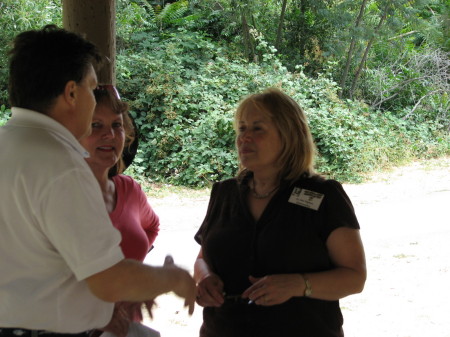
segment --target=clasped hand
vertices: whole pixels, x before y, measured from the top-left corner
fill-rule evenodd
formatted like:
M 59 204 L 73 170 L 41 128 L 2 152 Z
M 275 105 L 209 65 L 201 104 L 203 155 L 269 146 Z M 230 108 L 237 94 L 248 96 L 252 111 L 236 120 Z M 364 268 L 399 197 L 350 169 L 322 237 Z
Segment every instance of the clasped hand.
M 251 276 L 248 277 L 252 285 L 242 293 L 242 298 L 250 301 L 258 305 L 269 306 L 283 303 L 295 296 L 300 296 L 299 292 L 303 281 L 299 274 L 277 274 L 275 275 L 269 275 L 258 278 Z M 216 274 L 210 274 L 199 282 L 197 292 L 197 303 L 202 306 L 207 307 L 207 306 L 220 307 L 224 302 L 223 282 Z

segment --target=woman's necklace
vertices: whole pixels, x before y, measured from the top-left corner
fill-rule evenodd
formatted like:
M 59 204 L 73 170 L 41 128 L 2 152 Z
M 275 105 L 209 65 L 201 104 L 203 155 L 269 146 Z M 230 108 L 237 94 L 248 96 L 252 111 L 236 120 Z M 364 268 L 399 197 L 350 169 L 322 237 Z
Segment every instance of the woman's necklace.
M 254 197 L 257 199 L 263 199 L 267 198 L 273 194 L 279 187 L 279 185 L 278 185 L 273 189 L 268 192 L 263 194 L 259 194 L 257 193 L 255 187 L 255 183 L 253 179 L 252 184 L 252 185 L 250 188 Z

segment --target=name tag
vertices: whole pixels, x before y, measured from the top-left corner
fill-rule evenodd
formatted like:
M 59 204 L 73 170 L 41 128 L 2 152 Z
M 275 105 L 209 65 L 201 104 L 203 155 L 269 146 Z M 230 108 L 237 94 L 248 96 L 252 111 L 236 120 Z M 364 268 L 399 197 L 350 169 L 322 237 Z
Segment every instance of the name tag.
M 295 187 L 288 201 L 291 203 L 315 210 L 318 210 L 324 197 L 324 194 L 319 193 L 301 188 Z

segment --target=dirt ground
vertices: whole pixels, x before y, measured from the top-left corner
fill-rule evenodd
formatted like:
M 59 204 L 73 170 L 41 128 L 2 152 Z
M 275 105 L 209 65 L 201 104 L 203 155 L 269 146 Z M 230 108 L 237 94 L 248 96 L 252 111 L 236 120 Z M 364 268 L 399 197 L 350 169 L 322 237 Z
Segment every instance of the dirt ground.
M 418 162 L 384 173 L 374 175 L 368 183 L 344 186 L 354 205 L 361 227 L 361 232 L 366 252 L 368 278 L 363 292 L 340 300 L 344 318 L 344 329 L 346 337 L 450 337 L 450 158 Z M 144 262 L 160 266 L 166 254 L 171 254 L 176 263 L 191 271 L 199 247 L 192 238 L 206 213 L 208 195 L 191 199 L 173 195 L 162 199 L 150 199 L 151 204 L 161 219 L 161 229 L 153 250 Z M 181 300 L 172 293 L 157 298 L 158 307 L 154 311 L 154 320 L 147 318 L 143 323 L 161 332 L 161 337 L 197 337 L 201 319 L 201 307 L 197 306 L 192 317 L 188 315 Z

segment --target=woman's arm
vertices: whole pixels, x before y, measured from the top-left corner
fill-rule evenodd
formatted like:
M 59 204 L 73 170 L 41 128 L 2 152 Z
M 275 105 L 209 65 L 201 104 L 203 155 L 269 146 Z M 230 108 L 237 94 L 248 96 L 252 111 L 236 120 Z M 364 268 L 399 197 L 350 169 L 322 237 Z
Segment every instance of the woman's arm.
M 366 269 L 364 249 L 360 236 L 359 230 L 344 227 L 340 227 L 333 231 L 328 238 L 326 244 L 331 260 L 336 267 L 330 270 L 316 273 L 294 274 L 284 274 L 270 275 L 260 278 L 256 278 L 250 277 L 250 281 L 254 284 L 243 293 L 242 297 L 249 299 L 260 305 L 273 305 L 282 303 L 293 297 L 310 296 L 308 297 L 324 300 L 337 300 L 352 294 L 361 292 L 363 290 L 366 278 Z M 309 284 L 309 294 L 305 294 L 307 281 Z
M 218 307 L 222 305 L 224 301 L 223 292 L 223 283 L 221 279 L 215 274 L 210 271 L 209 267 L 206 262 L 203 258 L 203 253 L 201 248 L 194 265 L 194 279 L 197 284 L 197 303 L 202 306 L 213 306 Z
M 207 264 L 204 260 L 203 257 L 203 253 L 201 247 L 200 250 L 196 260 L 194 264 L 194 279 L 198 285 L 203 279 L 204 279 L 208 277 L 211 273 Z
M 326 300 L 337 300 L 352 294 L 358 293 L 363 290 L 367 275 L 364 249 L 361 239 L 359 230 L 344 227 L 340 227 L 333 231 L 328 238 L 326 244 L 331 261 L 336 266 L 332 270 L 316 273 L 306 273 L 305 275 L 310 283 L 312 292 L 310 297 Z

